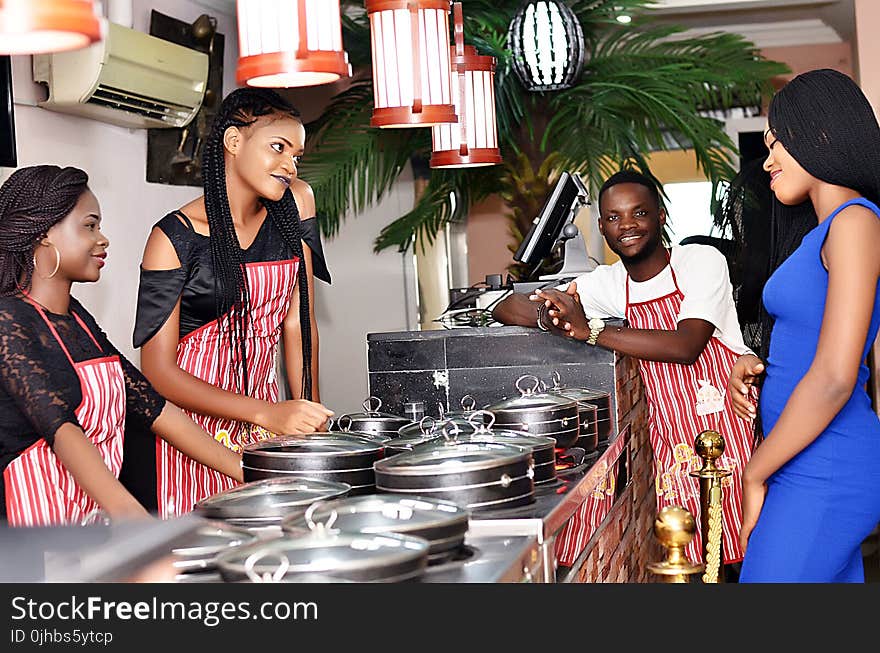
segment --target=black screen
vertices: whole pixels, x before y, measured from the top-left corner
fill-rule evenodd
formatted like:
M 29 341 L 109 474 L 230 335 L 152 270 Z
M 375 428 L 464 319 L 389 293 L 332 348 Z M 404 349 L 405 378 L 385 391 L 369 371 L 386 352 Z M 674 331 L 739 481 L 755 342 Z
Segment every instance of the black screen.
M 537 266 L 552 250 L 571 214 L 571 209 L 580 194 L 585 192 L 581 183 L 566 172 L 563 172 L 552 193 L 545 203 L 526 236 L 523 240 L 513 258 L 529 266 Z
M 11 56 L 0 56 L 0 167 L 17 167 L 17 160 L 13 97 L 11 63 Z

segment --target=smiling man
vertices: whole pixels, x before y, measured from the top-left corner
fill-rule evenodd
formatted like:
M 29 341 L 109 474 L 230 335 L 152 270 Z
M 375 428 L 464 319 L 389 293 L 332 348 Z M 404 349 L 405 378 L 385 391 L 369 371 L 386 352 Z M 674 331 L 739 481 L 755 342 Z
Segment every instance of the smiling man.
M 722 394 L 736 357 L 747 351 L 740 331 L 725 257 L 709 245 L 663 246 L 662 231 L 666 216 L 657 186 L 646 176 L 626 169 L 608 178 L 599 191 L 599 228 L 610 249 L 621 258 L 615 264 L 600 266 L 565 287 L 537 291 L 535 295 L 515 294 L 498 304 L 493 316 L 501 323 L 535 327 L 638 358 L 650 414 L 650 437 L 654 454 L 658 510 L 668 505 L 683 505 L 699 520 L 699 485 L 688 473 L 701 465 L 692 448 L 695 437 L 707 428 L 723 434 L 727 449 L 718 464 L 734 472 L 725 482 L 723 549 L 725 564 L 741 561 L 743 554 L 738 539 L 741 521 L 741 472 L 752 450 L 752 424 L 735 416 L 730 399 Z M 692 560 L 701 561 L 700 538 L 696 536 L 687 551 Z M 626 318 L 627 326 L 606 327 L 604 318 Z

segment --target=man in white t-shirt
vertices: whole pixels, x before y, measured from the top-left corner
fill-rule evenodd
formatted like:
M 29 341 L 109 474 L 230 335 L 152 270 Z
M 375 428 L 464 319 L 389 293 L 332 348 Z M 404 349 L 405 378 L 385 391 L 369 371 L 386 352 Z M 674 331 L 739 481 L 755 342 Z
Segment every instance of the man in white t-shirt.
M 563 288 L 536 291 L 535 295 L 514 294 L 499 304 L 492 314 L 501 323 L 531 326 L 638 358 L 650 414 L 649 427 L 654 456 L 658 509 L 668 505 L 684 505 L 700 522 L 699 483 L 688 475 L 701 464 L 692 447 L 695 437 L 706 429 L 716 430 L 724 436 L 726 449 L 718 465 L 734 472 L 724 483 L 723 522 L 724 563 L 740 562 L 743 554 L 738 539 L 741 522 L 741 473 L 752 451 L 752 425 L 736 416 L 729 398 L 724 396 L 729 372 L 738 356 L 748 351 L 740 331 L 725 257 L 716 249 L 706 245 L 662 246 L 662 231 L 666 216 L 656 185 L 644 175 L 626 169 L 606 180 L 599 193 L 599 228 L 611 250 L 621 258 L 616 264 L 600 266 Z M 702 561 L 700 538 L 696 537 L 687 551 L 693 561 Z M 626 318 L 627 326 L 606 328 L 603 318 Z

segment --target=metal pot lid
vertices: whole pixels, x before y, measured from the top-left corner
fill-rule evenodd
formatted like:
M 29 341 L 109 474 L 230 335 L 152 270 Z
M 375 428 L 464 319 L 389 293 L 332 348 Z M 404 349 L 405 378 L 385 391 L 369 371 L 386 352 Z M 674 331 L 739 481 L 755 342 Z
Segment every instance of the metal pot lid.
M 211 559 L 219 553 L 229 548 L 251 543 L 257 540 L 257 536 L 249 531 L 233 527 L 223 523 L 209 522 L 196 529 L 183 543 L 172 549 L 172 553 L 175 557 L 189 560 L 200 559 Z M 174 566 L 180 566 L 177 562 Z
M 521 446 L 534 450 L 555 446 L 556 442 L 552 437 L 546 437 L 540 434 L 536 435 L 525 432 L 503 428 L 494 428 L 495 422 L 495 415 L 490 411 L 482 410 L 473 412 L 470 424 L 473 428 L 473 432 L 459 434 L 454 437 L 457 442 L 496 442 Z
M 610 397 L 610 393 L 603 391 L 580 387 L 569 387 L 561 381 L 561 377 L 558 371 L 554 371 L 551 376 L 554 385 L 548 389 L 548 392 L 575 399 L 579 401 L 587 401 L 601 399 L 606 399 Z
M 353 434 L 335 433 L 315 433 L 317 434 L 295 435 L 274 438 L 243 446 L 243 455 L 253 453 L 261 456 L 286 457 L 290 458 L 324 456 L 330 457 L 351 456 L 382 451 L 382 443 Z
M 372 430 L 352 430 L 348 428 L 343 429 L 341 427 L 337 432 L 353 436 L 383 445 L 395 437 L 396 437 L 397 433 L 393 431 L 386 431 L 382 430 L 378 431 Z
M 576 410 L 576 402 L 572 399 L 545 392 L 539 392 L 540 380 L 532 375 L 523 375 L 517 379 L 516 386 L 521 393 L 520 397 L 509 399 L 490 405 L 486 409 L 494 413 L 517 412 L 525 410 L 534 411 L 571 408 Z M 522 386 L 522 382 L 528 380 L 533 381 L 533 387 Z
M 359 422 L 369 421 L 370 422 L 379 422 L 398 423 L 398 426 L 413 423 L 410 419 L 406 417 L 398 415 L 380 412 L 382 402 L 378 397 L 370 396 L 362 404 L 365 412 L 361 413 L 347 413 L 339 417 L 337 421 L 337 426 L 344 431 L 347 423 L 350 430 L 356 430 L 355 425 Z
M 338 498 L 347 494 L 351 488 L 350 484 L 300 476 L 285 478 L 273 478 L 250 482 L 213 495 L 197 503 L 194 509 L 204 516 L 219 519 L 238 519 L 256 521 L 287 516 L 295 512 L 304 511 L 311 504 L 318 500 Z
M 411 424 L 401 427 L 398 431 L 401 438 L 416 438 L 422 436 L 429 436 L 433 437 L 447 435 L 451 436 L 461 432 L 471 432 L 476 428 L 475 424 L 467 418 L 461 416 L 450 418 L 447 413 L 447 416 L 439 419 L 429 416 L 423 417 L 420 422 Z
M 417 476 L 456 473 L 489 469 L 524 461 L 531 456 L 531 449 L 513 445 L 490 442 L 456 443 L 440 442 L 431 442 L 418 447 L 411 451 L 378 461 L 373 465 L 376 471 L 396 475 Z
M 397 533 L 418 535 L 428 530 L 459 526 L 463 535 L 467 529 L 469 514 L 467 510 L 452 502 L 448 501 L 401 494 L 385 493 L 314 503 L 304 515 L 292 518 L 283 524 L 284 530 L 306 528 L 314 530 L 316 524 L 323 524 L 334 531 L 368 534 Z
M 429 544 L 426 539 L 392 533 L 378 534 L 342 533 L 330 534 L 320 526 L 307 536 L 294 538 L 286 537 L 259 542 L 226 551 L 217 557 L 216 564 L 223 571 L 247 577 L 255 581 L 282 581 L 289 575 L 310 574 L 325 574 L 335 577 L 345 577 L 346 572 L 361 572 L 373 570 L 380 576 L 383 568 L 415 562 L 422 558 L 427 559 Z

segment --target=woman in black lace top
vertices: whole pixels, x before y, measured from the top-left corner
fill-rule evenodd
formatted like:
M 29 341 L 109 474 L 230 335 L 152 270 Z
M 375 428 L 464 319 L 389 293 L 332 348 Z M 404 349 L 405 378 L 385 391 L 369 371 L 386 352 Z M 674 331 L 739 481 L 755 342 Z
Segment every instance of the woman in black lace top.
M 204 195 L 157 222 L 146 245 L 142 267 L 134 345 L 142 348 L 141 360 L 144 373 L 160 392 L 176 403 L 217 440 L 237 452 L 248 443 L 278 434 L 307 433 L 322 429 L 331 413 L 318 402 L 317 332 L 312 299 L 313 276 L 328 280 L 315 225 L 313 196 L 309 185 L 297 178 L 297 162 L 303 151 L 305 132 L 298 113 L 276 93 L 267 89 L 239 88 L 224 98 L 203 150 Z M 163 518 L 187 513 L 201 499 L 231 487 L 228 478 L 214 474 L 160 442 L 154 447 L 158 509 Z M 291 400 L 281 401 L 275 372 L 277 352 L 282 343 Z M 138 460 L 148 460 L 147 446 L 141 446 Z M 143 463 L 142 477 L 150 472 L 150 464 Z
M 37 166 L 17 170 L 0 188 L 0 470 L 4 471 L 0 509 L 10 524 L 24 526 L 87 522 L 102 511 L 112 518 L 147 516 L 147 512 L 117 480 L 122 462 L 125 420 L 149 429 L 212 468 L 240 480 L 240 459 L 213 441 L 178 408 L 164 400 L 110 342 L 90 314 L 70 293 L 73 282 L 97 282 L 106 259 L 109 242 L 100 230 L 100 208 L 81 169 Z

